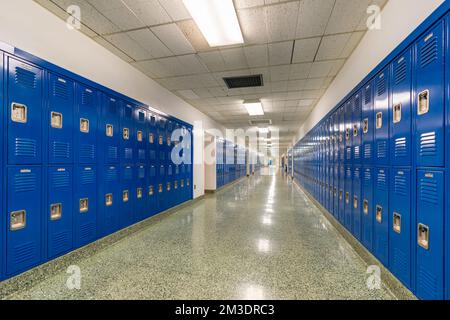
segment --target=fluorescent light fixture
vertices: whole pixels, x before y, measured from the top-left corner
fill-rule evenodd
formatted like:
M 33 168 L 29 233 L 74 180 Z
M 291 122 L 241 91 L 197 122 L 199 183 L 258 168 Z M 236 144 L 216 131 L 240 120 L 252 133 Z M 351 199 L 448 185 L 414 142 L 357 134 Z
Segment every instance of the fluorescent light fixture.
M 252 100 L 254 101 L 244 101 L 244 106 L 246 107 L 247 111 L 250 116 L 260 116 L 264 115 L 264 111 L 261 102 L 257 100 L 256 101 Z
M 234 5 L 232 0 L 183 0 L 184 5 L 194 20 L 210 46 L 213 47 L 244 43 L 242 34 Z
M 269 128 L 258 128 L 259 133 L 265 134 L 269 133 Z

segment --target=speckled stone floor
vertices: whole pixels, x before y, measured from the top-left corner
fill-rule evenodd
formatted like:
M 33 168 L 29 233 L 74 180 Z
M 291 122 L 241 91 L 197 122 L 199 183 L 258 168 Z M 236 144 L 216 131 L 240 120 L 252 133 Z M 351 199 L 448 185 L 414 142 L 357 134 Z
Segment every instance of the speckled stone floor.
M 2 298 L 13 299 L 396 299 L 385 286 L 375 290 L 369 290 L 366 285 L 367 277 L 367 265 L 322 214 L 291 181 L 280 175 L 262 175 L 249 178 L 167 216 L 160 222 L 145 228 L 111 245 L 89 257 L 80 259 L 77 263 L 81 271 L 81 289 L 69 290 L 66 284 L 69 275 L 65 272 L 50 274 L 44 280 L 27 289 Z

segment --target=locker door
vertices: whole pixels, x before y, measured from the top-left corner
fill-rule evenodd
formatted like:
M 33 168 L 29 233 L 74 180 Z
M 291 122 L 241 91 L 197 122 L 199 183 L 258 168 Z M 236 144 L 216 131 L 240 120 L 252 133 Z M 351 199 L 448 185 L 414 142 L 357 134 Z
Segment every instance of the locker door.
M 361 239 L 364 246 L 370 251 L 372 251 L 373 243 L 373 235 L 374 207 L 373 190 L 374 186 L 373 179 L 374 175 L 373 168 L 367 166 L 364 170 L 362 185 L 362 197 L 363 201 L 361 207 L 362 205 L 362 234 Z
M 391 117 L 391 137 L 390 141 L 391 163 L 396 166 L 407 166 L 411 165 L 411 91 L 412 87 L 411 70 L 411 49 L 409 49 L 392 63 L 392 92 Z
M 49 107 L 47 111 L 48 139 L 48 163 L 73 163 L 73 121 L 74 99 L 74 83 L 70 80 L 50 73 L 49 78 Z
M 101 147 L 102 149 L 102 159 L 105 164 L 117 164 L 119 161 L 119 152 L 121 136 L 120 119 L 121 105 L 119 100 L 113 97 L 107 96 L 103 96 L 102 112 L 102 116 L 100 120 L 99 131 Z
M 146 122 L 147 115 L 145 110 L 142 108 L 136 108 L 135 113 L 136 138 L 137 159 L 135 160 L 139 163 L 146 163 L 147 144 L 147 140 L 146 139 L 148 134 Z
M 339 166 L 336 164 L 334 167 L 334 172 L 333 191 L 333 214 L 337 220 L 339 217 Z
M 149 168 L 149 181 L 148 194 L 148 198 L 149 214 L 152 215 L 156 214 L 158 210 L 157 209 L 157 188 L 156 183 L 157 185 L 156 166 L 152 164 L 148 166 Z
M 444 298 L 443 290 L 444 282 L 443 276 L 444 256 L 444 230 L 443 226 L 444 222 L 444 173 L 441 171 L 435 171 L 419 170 L 417 174 L 417 201 L 416 248 L 416 295 L 422 299 L 431 299 L 435 300 Z
M 75 177 L 74 186 L 75 190 L 74 195 L 74 208 L 73 212 L 74 218 L 74 247 L 80 247 L 92 242 L 96 239 L 97 227 L 96 228 L 97 218 L 97 171 L 95 166 L 76 166 L 74 177 Z
M 344 195 L 345 209 L 344 226 L 346 227 L 349 232 L 351 232 L 352 228 L 352 207 L 353 203 L 352 198 L 352 167 L 350 166 L 346 166 L 345 169 L 345 191 Z
M 388 219 L 389 209 L 389 176 L 387 168 L 375 168 L 375 178 L 374 201 L 375 202 L 374 211 L 375 218 L 374 223 L 373 250 L 374 255 L 386 266 L 388 266 L 388 254 L 389 248 L 388 244 L 389 224 L 389 217 Z
M 357 239 L 361 239 L 361 206 L 362 202 L 361 193 L 361 172 L 362 168 L 358 166 L 359 167 L 354 167 L 353 174 L 353 186 L 352 184 L 353 190 L 352 202 L 353 230 L 352 228 L 353 234 Z
M 353 97 L 353 101 L 352 106 L 353 106 L 352 115 L 353 123 L 352 127 L 353 151 L 353 159 L 354 163 L 361 163 L 361 138 L 362 134 L 361 129 L 362 104 L 361 94 L 360 92 Z
M 47 257 L 50 259 L 69 251 L 73 248 L 73 173 L 73 168 L 70 166 L 52 166 L 48 168 L 48 186 L 47 219 Z
M 80 84 L 78 85 L 76 90 L 77 112 L 77 116 L 75 120 L 77 149 L 78 162 L 83 164 L 90 163 L 95 163 L 97 158 L 96 153 L 97 153 L 96 148 L 98 112 L 98 92 Z
M 7 275 L 12 275 L 25 270 L 37 264 L 41 261 L 41 231 L 42 227 L 41 218 L 41 168 L 37 167 L 15 167 L 8 168 L 7 210 L 7 238 L 6 242 L 7 250 L 6 263 L 7 261 L 6 271 Z
M 164 165 L 160 165 L 159 168 L 158 177 L 157 184 L 158 182 L 157 190 L 158 194 L 157 198 L 158 206 L 158 212 L 164 211 L 166 209 L 165 205 L 166 203 L 165 196 L 166 198 L 165 185 L 165 179 L 166 181 L 165 172 L 166 170 Z M 182 187 L 184 187 L 184 183 L 183 182 Z
M 120 193 L 120 199 L 118 199 L 120 202 L 120 210 L 119 217 L 120 227 L 124 228 L 132 224 L 137 220 L 134 213 L 135 211 L 135 201 L 136 195 L 133 170 L 133 165 L 122 165 L 121 167 L 120 180 L 121 178 L 120 184 L 121 188 Z
M 42 109 L 43 111 L 42 83 L 43 71 L 35 67 L 9 57 L 8 60 L 8 89 L 7 96 L 8 106 L 8 164 L 37 164 L 42 162 Z
M 350 100 L 346 102 L 345 107 L 345 162 L 349 164 L 352 160 L 353 140 L 353 136 L 352 131 L 353 133 L 352 116 L 352 101 Z
M 415 44 L 416 56 L 416 64 L 414 68 L 415 95 L 414 102 L 416 125 L 416 160 L 417 166 L 444 166 L 444 67 L 443 52 L 444 22 L 439 22 L 434 28 L 424 36 Z
M 118 212 L 120 204 L 120 200 L 122 200 L 122 193 L 119 187 L 119 170 L 117 166 L 113 165 L 107 165 L 102 168 L 102 173 L 100 181 L 99 204 L 98 229 L 99 237 L 104 237 L 118 230 L 119 222 L 119 217 Z
M 389 159 L 389 118 L 389 69 L 388 67 L 376 76 L 375 81 L 374 96 L 375 94 L 374 103 L 374 111 L 375 143 L 375 156 L 374 160 L 377 165 L 388 165 Z
M 133 105 L 126 103 L 122 103 L 121 122 L 121 149 L 120 160 L 122 164 L 128 164 L 133 163 L 134 159 L 135 149 L 136 143 L 135 126 L 133 118 Z
M 392 171 L 390 184 L 391 190 L 390 200 L 389 233 L 389 261 L 390 268 L 394 275 L 404 283 L 407 287 L 411 288 L 411 199 L 411 171 L 408 169 L 396 169 Z
M 144 219 L 149 216 L 146 210 L 147 202 L 147 187 L 146 170 L 147 170 L 145 165 L 138 165 L 136 168 L 137 171 L 136 174 L 137 181 L 136 186 L 136 206 L 137 220 L 140 221 Z
M 333 160 L 334 158 L 334 163 L 337 164 L 339 160 L 339 145 L 340 147 L 339 138 L 340 131 L 339 128 L 339 116 L 340 118 L 339 112 L 339 108 L 334 114 L 334 129 L 333 127 L 334 135 L 334 153 Z
M 363 92 L 362 120 L 362 128 L 363 160 L 364 164 L 368 165 L 372 164 L 373 158 L 374 125 L 373 93 L 373 82 L 371 81 L 364 87 Z
M 340 175 L 339 186 L 339 196 L 338 194 L 339 200 L 339 220 L 343 226 L 345 223 L 345 180 L 346 182 L 345 175 L 345 167 L 342 165 L 340 165 L 340 170 L 339 177 Z
M 339 159 L 341 163 L 344 163 L 345 157 L 345 144 L 346 140 L 345 119 L 345 107 L 343 106 L 339 108 L 339 155 Z

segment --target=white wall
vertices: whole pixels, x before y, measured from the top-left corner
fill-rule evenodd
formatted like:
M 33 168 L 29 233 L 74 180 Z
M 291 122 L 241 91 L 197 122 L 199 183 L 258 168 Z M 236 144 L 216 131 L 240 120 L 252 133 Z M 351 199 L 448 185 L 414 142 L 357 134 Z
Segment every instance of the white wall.
M 69 30 L 66 26 L 65 22 L 31 0 L 2 0 L 0 4 L 0 41 L 24 50 L 39 57 L 146 104 L 152 107 L 190 123 L 199 122 L 194 140 L 194 162 L 203 163 L 203 129 L 217 128 L 223 131 L 223 127 L 201 112 L 168 91 L 142 73 L 107 50 L 80 32 Z M 203 164 L 197 164 L 194 168 L 194 184 L 196 188 L 194 192 L 194 197 L 202 196 L 204 188 L 204 175 Z
M 296 137 L 293 141 L 294 144 L 306 134 L 312 128 L 333 108 L 365 77 L 385 58 L 440 5 L 446 0 L 389 0 L 381 13 L 381 30 L 368 31 L 362 40 L 318 103 L 309 116 L 301 126 Z

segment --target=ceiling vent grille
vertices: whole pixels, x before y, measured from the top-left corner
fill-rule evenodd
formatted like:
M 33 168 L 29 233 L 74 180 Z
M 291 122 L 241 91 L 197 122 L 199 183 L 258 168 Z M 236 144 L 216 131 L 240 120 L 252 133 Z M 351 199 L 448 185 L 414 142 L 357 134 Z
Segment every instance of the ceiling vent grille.
M 263 86 L 263 76 L 264 75 L 261 74 L 257 75 L 242 76 L 236 77 L 227 77 L 223 78 L 224 81 L 229 89 L 241 88 L 252 87 L 259 87 Z
M 249 120 L 249 124 L 252 126 L 259 126 L 266 125 L 270 125 L 272 124 L 272 120 L 270 119 L 252 119 L 254 120 Z

